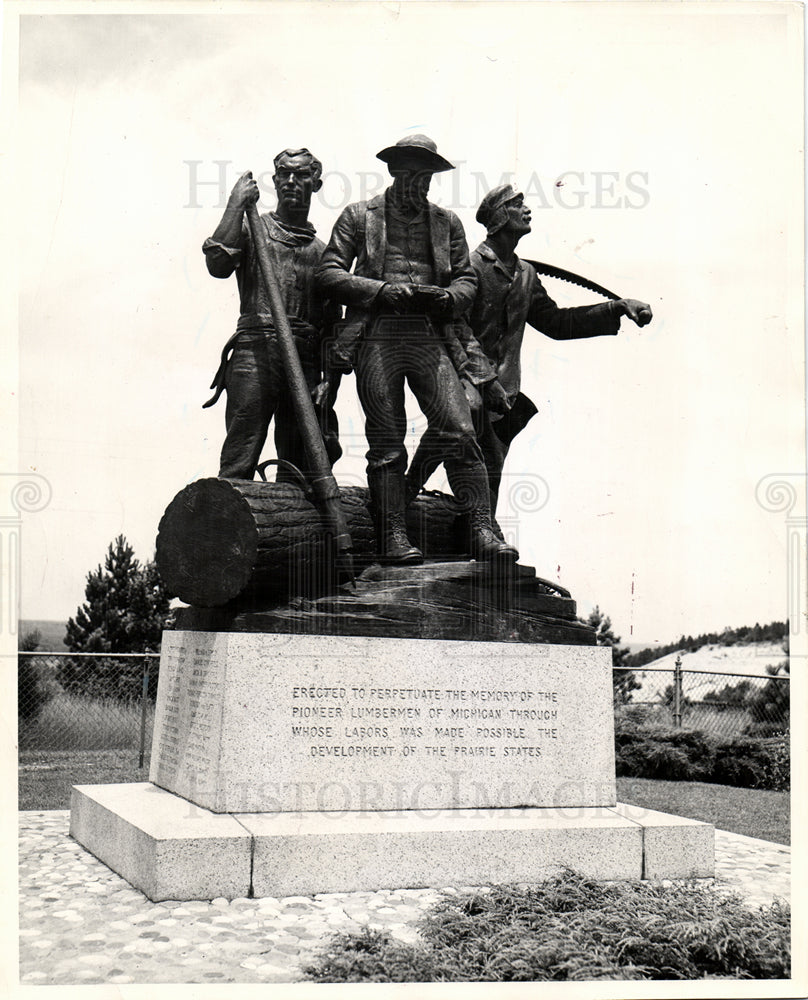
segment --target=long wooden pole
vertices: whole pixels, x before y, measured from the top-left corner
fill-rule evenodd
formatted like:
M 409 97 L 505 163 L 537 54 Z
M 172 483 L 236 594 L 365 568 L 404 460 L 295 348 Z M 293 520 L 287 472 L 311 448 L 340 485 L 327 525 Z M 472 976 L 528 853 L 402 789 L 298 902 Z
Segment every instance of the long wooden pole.
M 352 543 L 341 502 L 339 488 L 333 475 L 319 423 L 305 378 L 267 246 L 265 233 L 254 202 L 245 210 L 261 273 L 268 293 L 271 313 L 295 412 L 299 426 L 309 467 L 309 480 L 316 504 L 322 512 L 332 537 L 337 571 L 340 577 L 353 580 Z

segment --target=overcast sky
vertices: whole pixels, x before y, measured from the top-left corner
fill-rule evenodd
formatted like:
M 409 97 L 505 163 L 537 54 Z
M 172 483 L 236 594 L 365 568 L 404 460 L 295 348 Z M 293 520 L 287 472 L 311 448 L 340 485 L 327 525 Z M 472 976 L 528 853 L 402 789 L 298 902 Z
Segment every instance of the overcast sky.
M 277 3 L 246 15 L 22 16 L 20 34 L 17 227 L 5 236 L 19 267 L 19 458 L 15 468 L 40 472 L 53 486 L 51 504 L 23 521 L 22 617 L 66 619 L 82 599 L 85 576 L 122 532 L 142 559 L 152 556 L 159 517 L 177 491 L 196 478 L 216 475 L 224 428 L 224 402 L 202 411 L 222 345 L 234 329 L 238 308 L 235 282 L 208 277 L 200 245 L 218 223 L 223 201 L 218 176 L 228 192 L 241 170 L 271 173 L 273 155 L 286 146 L 308 145 L 325 164 L 325 183 L 311 216 L 324 241 L 342 206 L 381 187 L 384 168 L 374 153 L 409 132 L 426 132 L 458 169 L 435 178 L 430 197 L 460 214 L 472 249 L 485 235 L 473 218 L 480 195 L 508 172 L 526 192 L 534 223 L 519 252 L 584 274 L 618 293 L 651 302 L 655 322 L 641 331 L 624 319 L 619 337 L 559 344 L 529 329 L 525 336 L 523 388 L 540 410 L 510 452 L 505 490 L 518 486 L 500 520 L 516 530 L 522 562 L 571 589 L 583 613 L 598 602 L 626 641 L 666 642 L 685 634 L 787 617 L 786 514 L 764 510 L 755 487 L 766 476 L 804 471 L 804 373 L 801 317 L 802 241 L 799 7 L 785 4 L 463 5 Z M 346 455 L 334 471 L 343 483 L 363 480 L 365 441 L 352 378 L 338 401 Z M 595 301 L 598 297 L 548 279 L 547 287 L 561 305 Z M 424 422 L 413 404 L 411 452 Z

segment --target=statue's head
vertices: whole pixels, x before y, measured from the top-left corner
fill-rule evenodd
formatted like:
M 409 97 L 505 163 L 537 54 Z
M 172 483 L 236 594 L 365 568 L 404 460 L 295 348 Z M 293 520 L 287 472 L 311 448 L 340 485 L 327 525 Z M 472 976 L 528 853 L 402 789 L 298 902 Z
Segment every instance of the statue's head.
M 531 211 L 524 203 L 524 196 L 515 190 L 511 184 L 504 184 L 493 189 L 484 196 L 477 210 L 476 218 L 486 229 L 489 236 L 506 229 L 514 235 L 520 237 L 531 231 Z
M 276 156 L 273 162 L 275 170 L 273 178 L 278 200 L 278 206 L 282 213 L 286 210 L 296 213 L 308 213 L 312 195 L 322 187 L 322 164 L 306 147 L 297 149 L 285 149 Z
M 377 157 L 387 164 L 390 173 L 402 196 L 416 206 L 426 204 L 426 196 L 434 173 L 454 169 L 454 166 L 437 152 L 437 146 L 433 140 L 423 134 L 414 134 L 403 138 L 377 153 Z

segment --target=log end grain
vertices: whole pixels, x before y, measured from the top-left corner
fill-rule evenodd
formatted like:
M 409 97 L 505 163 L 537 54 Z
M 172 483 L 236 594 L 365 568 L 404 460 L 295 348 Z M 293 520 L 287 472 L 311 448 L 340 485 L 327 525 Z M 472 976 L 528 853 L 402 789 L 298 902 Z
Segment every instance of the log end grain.
M 222 605 L 242 592 L 251 578 L 257 560 L 258 532 L 248 501 L 230 480 L 207 478 L 195 482 L 184 488 L 168 506 L 159 526 L 156 548 L 156 564 L 163 580 L 170 593 L 188 603 L 202 607 Z

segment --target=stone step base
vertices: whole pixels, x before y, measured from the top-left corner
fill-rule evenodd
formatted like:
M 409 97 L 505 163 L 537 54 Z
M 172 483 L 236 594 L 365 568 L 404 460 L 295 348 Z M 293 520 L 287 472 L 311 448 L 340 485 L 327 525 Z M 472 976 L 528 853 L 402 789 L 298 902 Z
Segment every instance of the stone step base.
M 714 871 L 714 830 L 712 825 L 632 806 L 501 809 L 472 809 L 329 813 L 216 814 L 149 783 L 74 786 L 72 794 L 70 836 L 153 901 L 302 895 L 401 888 L 440 887 L 535 881 L 566 866 L 592 878 L 613 879 L 713 877 Z

